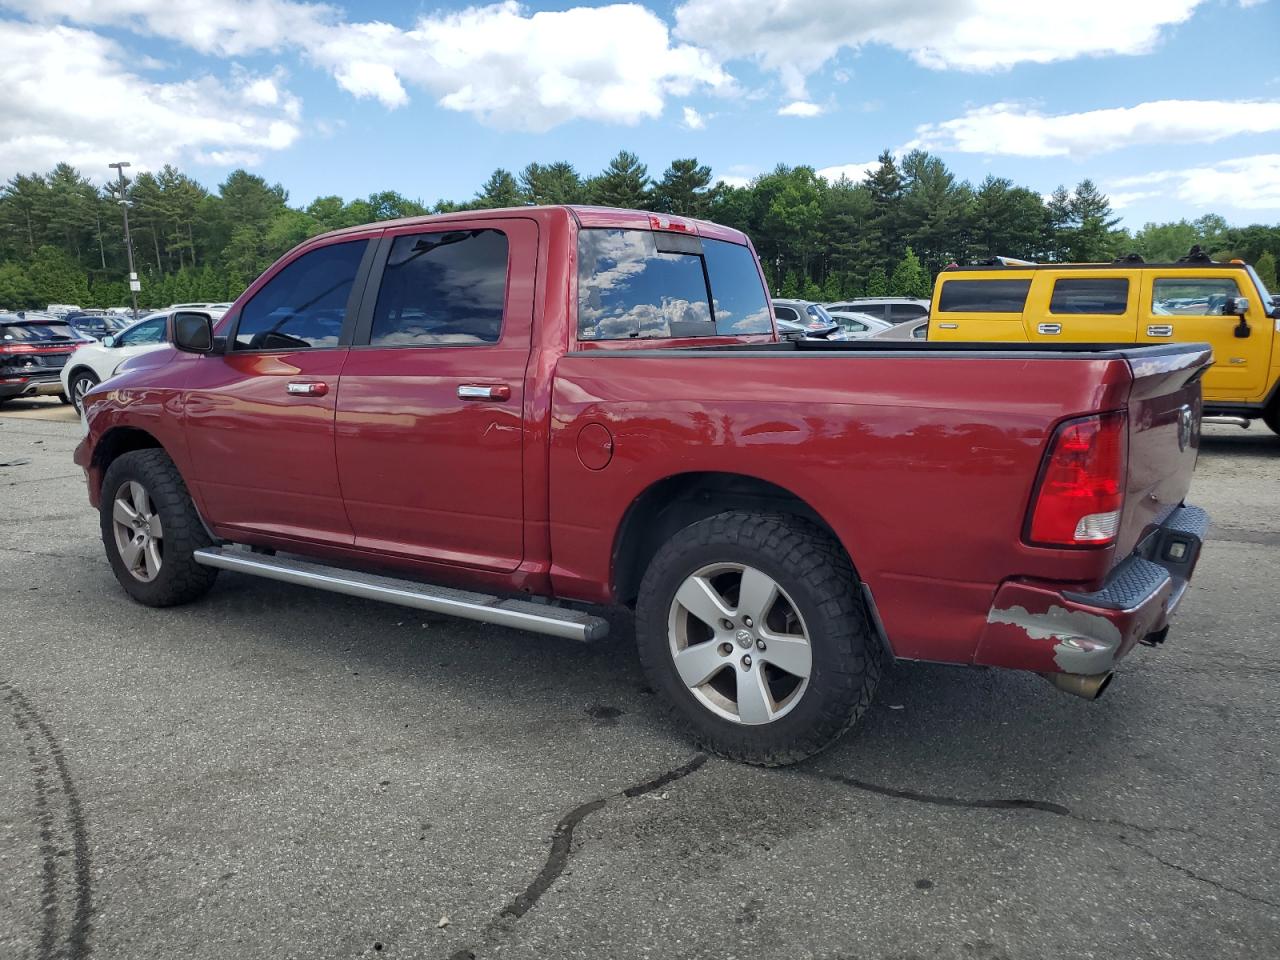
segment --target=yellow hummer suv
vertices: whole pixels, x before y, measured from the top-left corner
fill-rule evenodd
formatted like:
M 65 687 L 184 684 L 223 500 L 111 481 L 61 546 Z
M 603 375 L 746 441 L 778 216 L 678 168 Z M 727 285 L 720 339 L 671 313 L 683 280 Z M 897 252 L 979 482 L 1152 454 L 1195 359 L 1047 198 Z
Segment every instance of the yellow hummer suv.
M 1215 362 L 1203 378 L 1205 418 L 1245 426 L 1258 417 L 1280 434 L 1280 297 L 1272 297 L 1253 268 L 1241 260 L 1215 262 L 1195 248 L 1176 263 L 1146 263 L 1136 254 L 1109 263 L 1043 264 L 999 258 L 975 266 L 947 268 L 938 277 L 930 312 L 928 339 L 945 341 L 1066 342 L 1153 344 L 1174 341 L 1207 342 L 1213 347 Z

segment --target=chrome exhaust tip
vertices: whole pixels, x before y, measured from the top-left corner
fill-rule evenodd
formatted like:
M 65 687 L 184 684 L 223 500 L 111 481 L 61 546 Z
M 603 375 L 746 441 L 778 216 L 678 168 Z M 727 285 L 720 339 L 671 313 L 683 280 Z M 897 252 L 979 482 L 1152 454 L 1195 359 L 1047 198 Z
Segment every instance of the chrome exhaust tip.
M 1092 675 L 1087 675 L 1064 673 L 1044 673 L 1040 675 L 1058 689 L 1066 693 L 1091 701 L 1099 699 L 1110 684 L 1114 674 L 1109 672 Z

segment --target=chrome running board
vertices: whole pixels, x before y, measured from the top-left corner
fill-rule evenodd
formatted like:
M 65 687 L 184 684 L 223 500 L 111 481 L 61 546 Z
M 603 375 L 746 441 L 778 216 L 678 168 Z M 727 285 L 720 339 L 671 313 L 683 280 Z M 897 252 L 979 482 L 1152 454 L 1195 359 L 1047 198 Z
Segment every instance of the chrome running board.
M 212 547 L 194 551 L 194 559 L 200 564 L 360 598 L 376 600 L 427 611 L 583 642 L 601 639 L 608 634 L 608 621 L 581 611 L 513 599 L 509 599 L 328 566 L 300 559 L 248 552 L 232 548 Z

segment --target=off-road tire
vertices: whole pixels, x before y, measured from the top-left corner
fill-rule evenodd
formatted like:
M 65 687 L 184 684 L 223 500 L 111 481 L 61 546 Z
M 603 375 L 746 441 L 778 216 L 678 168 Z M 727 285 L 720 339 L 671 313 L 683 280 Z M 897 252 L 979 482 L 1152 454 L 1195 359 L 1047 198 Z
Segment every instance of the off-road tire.
M 677 533 L 657 551 L 643 578 L 637 603 L 636 630 L 641 662 L 651 685 L 668 700 L 701 747 L 729 759 L 765 766 L 780 766 L 798 762 L 821 752 L 845 733 L 868 707 L 882 673 L 881 646 L 866 613 L 857 578 L 847 556 L 831 536 L 809 521 L 789 515 L 726 512 L 692 524 Z M 748 726 L 720 717 L 703 705 L 682 681 L 674 665 L 668 633 L 669 615 L 675 594 L 687 577 L 706 565 L 722 562 L 749 564 L 773 578 L 791 598 L 807 626 L 813 658 L 807 689 L 793 709 L 773 722 Z
M 1280 392 L 1272 400 L 1265 410 L 1262 418 L 1267 426 L 1276 434 L 1280 434 Z
M 111 463 L 103 479 L 100 508 L 100 523 L 102 538 L 109 562 L 118 581 L 132 599 L 146 606 L 165 607 L 188 603 L 204 595 L 214 583 L 218 570 L 197 564 L 193 556 L 195 550 L 213 545 L 195 508 L 183 479 L 173 462 L 163 450 L 152 448 L 125 453 Z M 144 487 L 163 526 L 163 553 L 158 575 L 149 582 L 140 581 L 128 570 L 117 546 L 112 525 L 115 494 L 127 481 L 136 481 Z

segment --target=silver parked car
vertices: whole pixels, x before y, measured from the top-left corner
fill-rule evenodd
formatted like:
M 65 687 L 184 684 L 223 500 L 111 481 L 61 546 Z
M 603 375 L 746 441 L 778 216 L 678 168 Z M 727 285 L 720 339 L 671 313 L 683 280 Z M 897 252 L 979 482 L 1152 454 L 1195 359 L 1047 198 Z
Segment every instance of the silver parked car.
M 882 340 L 927 340 L 929 319 L 927 315 L 918 319 L 890 326 L 889 329 L 873 335 L 871 339 Z
M 893 324 L 865 313 L 849 311 L 829 311 L 829 315 L 841 326 L 841 339 L 863 339 L 893 328 Z
M 845 300 L 825 305 L 827 310 L 844 312 L 848 311 L 866 313 L 875 318 L 884 320 L 892 324 L 902 323 L 928 315 L 930 308 L 930 300 L 901 297 L 865 297 Z

